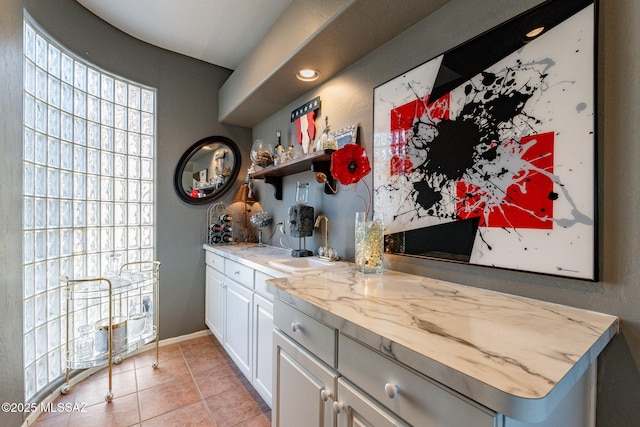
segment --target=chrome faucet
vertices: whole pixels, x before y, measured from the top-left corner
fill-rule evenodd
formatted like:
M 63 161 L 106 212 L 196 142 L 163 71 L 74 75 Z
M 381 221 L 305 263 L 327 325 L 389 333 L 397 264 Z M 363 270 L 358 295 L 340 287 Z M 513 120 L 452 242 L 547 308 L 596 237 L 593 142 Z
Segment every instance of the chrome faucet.
M 339 257 L 337 255 L 337 251 L 329 246 L 329 219 L 325 214 L 321 214 L 317 216 L 314 227 L 316 228 L 320 228 L 321 222 L 323 220 L 325 220 L 324 246 L 320 247 L 318 251 L 319 258 L 325 260 L 333 262 L 339 260 Z

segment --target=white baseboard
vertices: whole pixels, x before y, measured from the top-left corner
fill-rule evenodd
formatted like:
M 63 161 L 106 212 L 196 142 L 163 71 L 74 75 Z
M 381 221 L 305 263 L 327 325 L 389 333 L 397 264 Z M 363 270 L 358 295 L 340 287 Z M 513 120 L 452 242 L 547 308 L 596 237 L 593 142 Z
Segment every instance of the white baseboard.
M 29 416 L 23 421 L 22 427 L 28 427 L 33 425 L 42 412 L 40 408 L 48 407 L 61 395 L 60 391 L 60 387 L 58 387 L 40 403 L 34 411 L 30 412 Z M 211 335 L 211 330 L 204 330 L 181 336 L 160 340 L 158 343 L 159 347 L 162 347 L 205 336 Z M 105 368 L 105 364 L 84 370 L 70 379 L 69 385 L 71 388 L 97 372 Z M 155 342 L 152 342 L 124 356 L 123 359 L 125 359 L 155 348 Z

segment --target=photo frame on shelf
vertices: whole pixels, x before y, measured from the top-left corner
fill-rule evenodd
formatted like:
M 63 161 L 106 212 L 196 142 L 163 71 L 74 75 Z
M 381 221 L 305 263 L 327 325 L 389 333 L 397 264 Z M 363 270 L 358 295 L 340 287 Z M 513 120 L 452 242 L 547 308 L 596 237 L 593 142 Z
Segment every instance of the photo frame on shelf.
M 555 0 L 546 2 L 483 34 L 414 68 L 374 89 L 374 209 L 385 218 L 385 251 L 392 253 L 597 281 L 596 166 L 596 112 L 595 75 L 596 5 L 593 0 Z M 536 26 L 544 28 L 539 36 L 526 35 Z
M 351 143 L 357 143 L 357 138 L 358 124 L 354 124 L 335 131 L 329 132 L 329 135 L 333 137 L 337 142 L 338 148 L 342 148 L 345 145 Z

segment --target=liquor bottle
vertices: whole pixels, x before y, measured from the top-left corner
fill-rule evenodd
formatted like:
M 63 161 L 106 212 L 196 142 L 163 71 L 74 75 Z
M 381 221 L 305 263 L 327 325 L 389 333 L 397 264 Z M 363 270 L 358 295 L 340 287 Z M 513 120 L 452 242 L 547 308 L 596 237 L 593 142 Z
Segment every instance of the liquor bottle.
M 220 216 L 220 221 L 223 222 L 231 222 L 232 220 L 232 216 L 228 214 L 223 214 L 225 215 Z
M 233 227 L 230 225 L 224 225 L 221 231 L 225 233 L 229 233 L 229 234 L 233 231 Z
M 217 244 L 221 242 L 222 241 L 222 237 L 219 235 L 217 234 L 212 236 L 212 243 Z
M 212 232 L 219 232 L 223 230 L 223 228 L 222 224 L 218 223 L 216 223 L 212 225 L 211 224 L 211 228 Z
M 229 234 L 225 234 L 221 236 L 223 237 L 221 238 L 223 243 L 229 243 L 233 242 L 233 239 L 231 235 Z

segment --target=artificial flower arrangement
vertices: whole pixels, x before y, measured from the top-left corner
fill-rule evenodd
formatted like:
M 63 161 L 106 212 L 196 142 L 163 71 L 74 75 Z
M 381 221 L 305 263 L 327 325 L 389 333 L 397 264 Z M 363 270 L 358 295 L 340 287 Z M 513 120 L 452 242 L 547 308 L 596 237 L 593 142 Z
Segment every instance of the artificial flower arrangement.
M 367 191 L 367 199 L 365 200 L 357 191 L 357 185 L 362 179 L 371 172 L 371 166 L 365 149 L 357 144 L 350 143 L 345 145 L 338 150 L 332 153 L 330 171 L 334 178 L 338 180 L 343 185 L 355 184 L 354 188 L 356 195 L 365 202 L 366 210 L 366 217 L 369 217 L 371 202 L 371 192 L 366 181 L 362 181 Z

